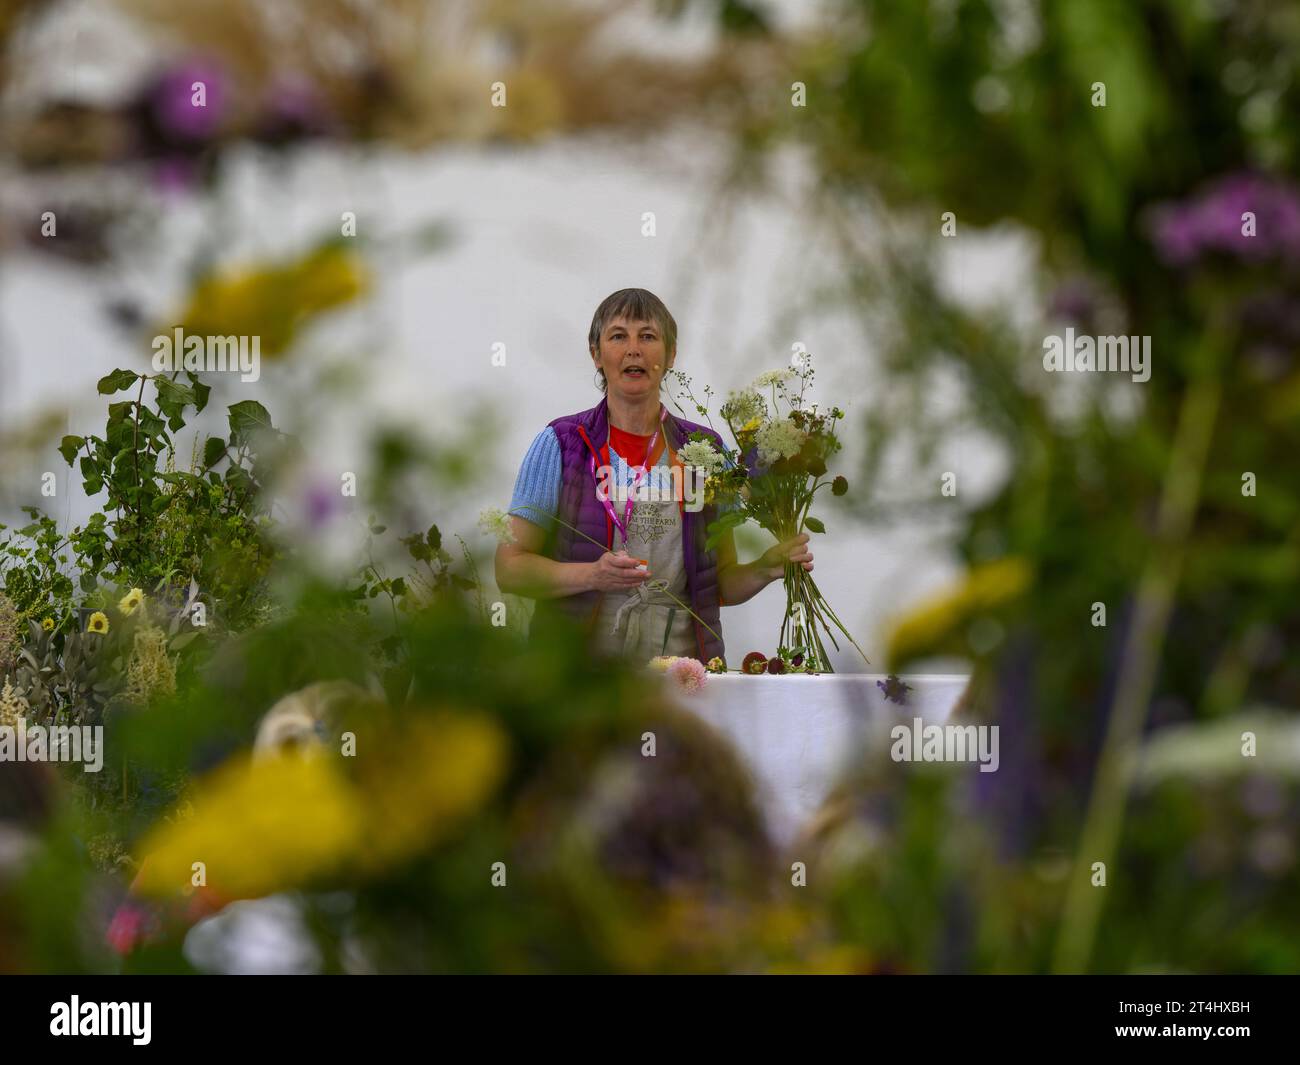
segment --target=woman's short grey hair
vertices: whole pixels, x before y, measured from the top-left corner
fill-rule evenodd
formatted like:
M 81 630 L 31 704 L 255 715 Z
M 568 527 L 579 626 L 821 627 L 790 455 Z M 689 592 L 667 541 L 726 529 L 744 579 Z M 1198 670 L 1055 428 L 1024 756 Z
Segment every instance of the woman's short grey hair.
M 647 290 L 639 288 L 627 288 L 616 292 L 605 298 L 598 307 L 593 317 L 589 333 L 589 350 L 598 353 L 600 338 L 606 326 L 611 322 L 621 317 L 626 318 L 629 322 L 648 321 L 656 325 L 663 339 L 666 353 L 671 356 L 675 351 L 677 339 L 677 326 L 675 320 L 663 302 L 655 295 Z M 602 377 L 601 384 L 602 389 L 607 386 Z

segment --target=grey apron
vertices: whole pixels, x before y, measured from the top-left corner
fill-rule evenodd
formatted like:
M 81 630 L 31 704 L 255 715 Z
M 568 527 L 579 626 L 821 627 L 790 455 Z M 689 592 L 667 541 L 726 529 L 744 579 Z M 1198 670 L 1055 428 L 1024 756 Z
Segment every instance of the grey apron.
M 658 655 L 694 656 L 697 650 L 692 616 L 679 603 L 689 605 L 687 581 L 682 550 L 682 518 L 677 500 L 671 497 L 671 467 L 666 447 L 645 483 L 660 486 L 660 500 L 636 497 L 628 529 L 627 554 L 648 560 L 651 578 L 631 592 L 608 592 L 603 595 L 594 633 L 598 648 L 608 655 L 624 655 L 642 663 Z M 621 462 L 615 468 L 626 474 L 625 484 L 631 482 L 630 470 Z M 614 530 L 614 550 L 619 551 L 622 537 L 616 526 Z M 623 503 L 615 501 L 615 510 L 621 517 Z

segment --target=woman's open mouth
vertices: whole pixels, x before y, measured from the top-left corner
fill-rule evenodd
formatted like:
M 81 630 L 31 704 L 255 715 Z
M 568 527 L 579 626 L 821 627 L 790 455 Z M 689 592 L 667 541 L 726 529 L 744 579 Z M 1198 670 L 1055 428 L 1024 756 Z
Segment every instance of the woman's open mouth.
M 625 368 L 622 372 L 624 376 L 639 378 L 647 376 L 644 368 L 639 366 L 630 366 Z

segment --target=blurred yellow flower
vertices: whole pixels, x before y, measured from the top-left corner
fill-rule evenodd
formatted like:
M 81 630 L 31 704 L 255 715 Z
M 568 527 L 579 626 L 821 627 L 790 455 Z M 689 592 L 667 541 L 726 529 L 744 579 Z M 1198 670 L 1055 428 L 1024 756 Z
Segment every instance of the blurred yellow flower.
M 118 606 L 120 611 L 126 616 L 132 615 L 144 601 L 144 595 L 141 589 L 137 587 L 133 587 L 128 593 L 119 600 Z
M 204 862 L 207 885 L 226 898 L 251 898 L 303 886 L 324 877 L 349 873 L 374 874 L 431 846 L 492 795 L 506 766 L 506 737 L 490 719 L 447 713 L 412 715 L 398 724 L 369 729 L 360 726 L 353 776 L 343 768 L 352 760 L 333 757 L 300 758 L 290 753 L 232 761 L 196 784 L 190 797 L 193 816 L 158 822 L 141 844 L 145 861 L 136 888 L 145 894 L 168 895 L 190 887 L 194 862 Z
M 265 357 L 281 354 L 291 345 L 300 329 L 314 316 L 347 303 L 365 291 L 368 281 L 361 259 L 350 250 L 335 243 L 320 246 L 293 262 L 259 266 L 241 271 L 214 272 L 198 280 L 179 324 L 189 335 L 260 336 L 260 354 Z
M 167 896 L 191 887 L 196 862 L 202 862 L 207 884 L 229 898 L 252 898 L 299 886 L 339 868 L 363 835 L 364 819 L 357 796 L 335 764 L 327 760 L 281 757 L 254 763 L 244 758 L 229 762 L 196 783 L 192 797 L 193 817 L 157 823 L 142 843 L 140 852 L 146 860 L 134 887 L 146 895 Z
M 97 611 L 90 615 L 87 626 L 87 632 L 102 634 L 106 634 L 109 630 L 109 620 L 103 612 Z
M 478 808 L 496 789 L 506 766 L 507 741 L 500 728 L 487 718 L 444 712 L 432 715 L 419 714 L 366 750 L 363 743 L 358 750 L 356 782 L 365 811 L 367 828 L 358 857 L 365 871 L 374 871 L 406 858 L 440 839 L 466 815 Z
M 41 621 L 41 626 L 44 631 L 52 631 L 54 627 L 54 622 L 52 618 L 46 617 Z
M 926 601 L 896 623 L 889 639 L 888 660 L 893 668 L 909 659 L 936 652 L 953 633 L 963 629 L 975 614 L 993 609 L 1020 596 L 1030 587 L 1032 573 L 1028 564 L 1023 558 L 1011 557 L 973 567 L 961 585 Z

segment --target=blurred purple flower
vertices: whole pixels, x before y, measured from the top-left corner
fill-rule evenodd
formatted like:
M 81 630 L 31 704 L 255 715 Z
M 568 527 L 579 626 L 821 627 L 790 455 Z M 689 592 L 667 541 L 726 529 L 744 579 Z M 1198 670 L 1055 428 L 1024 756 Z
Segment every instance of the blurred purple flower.
M 207 60 L 192 58 L 163 71 L 149 86 L 146 93 L 149 112 L 158 132 L 164 140 L 183 145 L 198 145 L 213 139 L 227 111 L 227 78 L 218 65 Z M 204 96 L 201 103 L 195 103 L 196 83 L 202 83 Z
M 313 83 L 299 76 L 287 75 L 276 80 L 267 92 L 258 125 L 257 138 L 265 143 L 278 145 L 309 137 L 325 135 L 332 131 L 334 124 L 325 102 Z
M 1247 298 L 1240 308 L 1240 322 L 1246 356 L 1257 374 L 1265 380 L 1279 380 L 1290 372 L 1300 348 L 1300 300 L 1284 289 L 1273 289 Z
M 1248 171 L 1226 176 L 1190 198 L 1154 207 L 1149 217 L 1150 236 L 1162 261 L 1174 267 L 1188 267 L 1215 252 L 1248 262 L 1282 259 L 1300 263 L 1300 188 L 1282 180 Z M 1247 211 L 1254 214 L 1255 235 L 1245 235 L 1242 217 Z
M 154 163 L 152 171 L 153 183 L 156 189 L 165 194 L 188 192 L 199 183 L 200 169 L 192 159 L 177 155 L 162 157 Z
M 1089 324 L 1098 307 L 1098 295 L 1094 283 L 1082 275 L 1064 280 L 1055 290 L 1049 299 L 1048 312 L 1050 318 L 1068 321 L 1077 324 Z
M 334 515 L 342 509 L 340 493 L 338 487 L 326 482 L 317 482 L 308 488 L 304 501 L 307 520 L 311 528 L 318 529 L 331 520 Z

